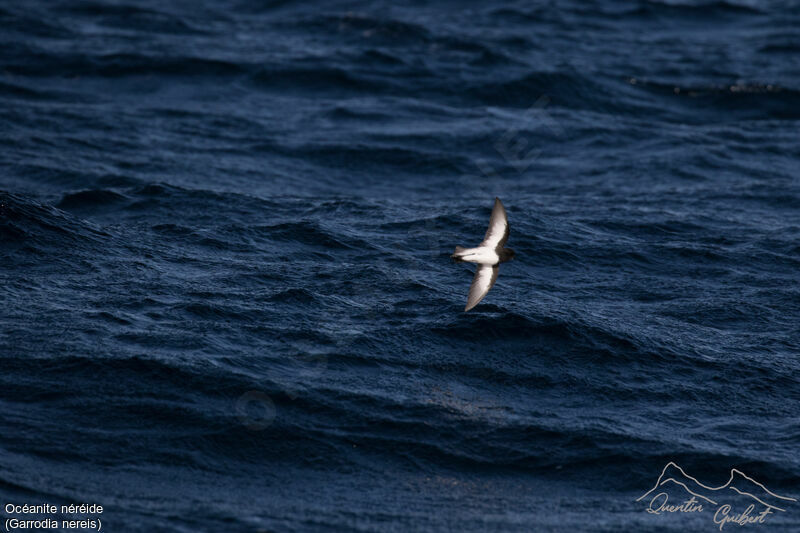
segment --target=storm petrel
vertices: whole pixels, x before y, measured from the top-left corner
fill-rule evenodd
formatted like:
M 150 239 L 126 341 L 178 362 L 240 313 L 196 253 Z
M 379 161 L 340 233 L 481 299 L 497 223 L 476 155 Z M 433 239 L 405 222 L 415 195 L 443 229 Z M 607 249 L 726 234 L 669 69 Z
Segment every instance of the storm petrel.
M 466 248 L 457 245 L 451 257 L 458 262 L 472 262 L 478 265 L 471 285 L 465 310 L 468 311 L 474 307 L 485 297 L 496 281 L 498 276 L 499 264 L 513 259 L 515 254 L 513 250 L 504 247 L 509 237 L 509 228 L 506 211 L 499 198 L 496 197 L 490 220 L 488 229 L 483 240 L 478 247 Z

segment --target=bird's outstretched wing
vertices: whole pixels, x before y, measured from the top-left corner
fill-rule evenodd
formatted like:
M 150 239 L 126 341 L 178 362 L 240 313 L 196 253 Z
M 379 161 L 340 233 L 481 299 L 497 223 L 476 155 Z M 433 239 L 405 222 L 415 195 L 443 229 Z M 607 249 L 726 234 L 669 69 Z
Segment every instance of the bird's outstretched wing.
M 509 236 L 509 228 L 506 211 L 499 198 L 496 198 L 489 224 L 489 226 L 481 246 L 487 246 L 492 248 L 503 247 L 507 241 Z
M 489 265 L 479 265 L 472 281 L 465 310 L 468 311 L 477 305 L 486 295 L 495 283 L 497 279 L 499 270 L 498 265 L 491 266 Z

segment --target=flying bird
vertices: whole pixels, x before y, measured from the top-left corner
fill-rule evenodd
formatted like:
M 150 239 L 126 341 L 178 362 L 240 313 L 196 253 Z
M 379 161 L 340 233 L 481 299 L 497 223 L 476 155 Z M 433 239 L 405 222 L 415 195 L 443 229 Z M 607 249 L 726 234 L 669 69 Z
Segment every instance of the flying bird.
M 499 264 L 513 259 L 515 254 L 513 250 L 504 247 L 509 237 L 509 228 L 506 211 L 500 199 L 496 197 L 490 220 L 488 229 L 482 242 L 475 248 L 465 248 L 457 245 L 451 257 L 458 262 L 471 262 L 476 263 L 478 267 L 472 281 L 465 310 L 465 312 L 473 308 L 485 297 L 496 281 L 498 276 Z

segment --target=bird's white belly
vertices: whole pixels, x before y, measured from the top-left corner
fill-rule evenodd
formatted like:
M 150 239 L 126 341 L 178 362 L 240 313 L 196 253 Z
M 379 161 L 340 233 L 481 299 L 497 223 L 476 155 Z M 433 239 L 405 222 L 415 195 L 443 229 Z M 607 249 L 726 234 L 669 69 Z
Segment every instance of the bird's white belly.
M 478 247 L 465 250 L 458 256 L 464 261 L 482 264 L 493 265 L 499 263 L 499 257 L 493 248 L 485 247 Z

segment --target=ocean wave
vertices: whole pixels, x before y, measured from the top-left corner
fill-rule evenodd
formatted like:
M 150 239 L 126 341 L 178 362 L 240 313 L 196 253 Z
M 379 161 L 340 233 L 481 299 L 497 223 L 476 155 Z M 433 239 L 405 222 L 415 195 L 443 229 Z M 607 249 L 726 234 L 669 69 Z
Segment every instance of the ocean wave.
M 728 15 L 738 15 L 751 16 L 765 13 L 752 3 L 720 1 L 675 2 L 671 1 L 647 0 L 643 2 L 639 2 L 639 6 L 629 11 L 628 15 L 643 16 L 653 16 L 658 15 L 688 17 L 708 17 Z
M 30 47 L 14 55 L 22 60 L 6 63 L 5 68 L 8 72 L 23 76 L 54 77 L 98 76 L 102 77 L 143 76 L 151 75 L 168 76 L 203 76 L 207 77 L 238 76 L 248 71 L 247 66 L 224 60 L 204 57 L 166 55 L 147 55 L 139 53 L 116 53 L 92 55 L 73 53 L 58 53 Z
M 110 235 L 90 224 L 77 219 L 58 209 L 14 193 L 0 191 L 0 236 L 7 244 L 24 244 L 30 246 L 46 246 L 56 248 L 70 247 L 80 243 L 95 243 Z
M 138 6 L 132 3 L 111 5 L 103 2 L 80 1 L 65 5 L 58 6 L 57 11 L 62 14 L 88 18 L 103 26 L 131 31 L 149 32 L 182 35 L 194 35 L 207 33 L 188 23 L 186 15 L 176 15 L 163 11 Z
M 365 13 L 348 12 L 343 14 L 330 14 L 296 18 L 285 23 L 294 28 L 314 28 L 320 31 L 347 35 L 361 39 L 386 39 L 394 45 L 405 42 L 416 42 L 428 40 L 430 36 L 429 31 L 422 25 L 389 18 L 378 18 Z
M 758 83 L 705 86 L 686 86 L 636 79 L 632 83 L 662 97 L 669 98 L 679 104 L 700 108 L 705 112 L 710 108 L 720 111 L 735 111 L 748 115 L 756 114 L 760 116 L 783 120 L 794 120 L 798 118 L 798 109 L 800 109 L 800 91 L 795 89 L 772 84 Z
M 61 209 L 80 209 L 100 207 L 106 207 L 127 201 L 127 197 L 115 191 L 106 189 L 92 189 L 65 194 L 56 206 Z
M 357 249 L 372 248 L 368 243 L 360 239 L 354 239 L 340 233 L 336 233 L 326 230 L 319 224 L 307 221 L 302 221 L 277 224 L 278 225 L 251 228 L 251 231 L 266 234 L 273 240 L 294 242 L 329 249 Z

